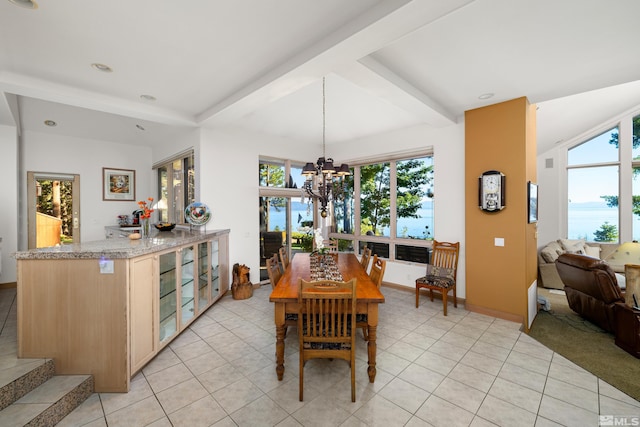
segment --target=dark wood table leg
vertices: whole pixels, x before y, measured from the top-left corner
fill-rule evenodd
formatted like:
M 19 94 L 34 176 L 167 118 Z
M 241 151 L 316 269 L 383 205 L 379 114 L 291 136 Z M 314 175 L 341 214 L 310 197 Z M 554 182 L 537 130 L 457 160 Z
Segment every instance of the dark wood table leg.
M 286 329 L 285 326 L 285 303 L 275 303 L 275 313 L 276 335 L 276 371 L 279 382 L 282 380 L 285 368 L 284 367 L 284 342 Z

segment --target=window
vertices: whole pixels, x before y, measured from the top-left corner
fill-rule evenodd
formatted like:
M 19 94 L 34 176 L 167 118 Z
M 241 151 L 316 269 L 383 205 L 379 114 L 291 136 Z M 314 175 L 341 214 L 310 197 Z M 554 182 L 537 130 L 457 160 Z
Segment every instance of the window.
M 434 226 L 433 203 L 433 156 L 427 153 L 422 155 L 354 166 L 353 176 L 357 178 L 346 186 L 346 198 L 334 204 L 333 214 L 332 237 L 346 239 L 345 234 L 353 234 L 353 247 L 361 251 L 366 245 L 381 257 L 390 259 L 424 263 L 428 262 L 428 252 Z M 353 215 L 343 215 L 344 205 Z M 353 232 L 348 232 L 348 227 L 352 227 Z M 356 205 L 351 194 L 355 195 Z M 345 223 L 344 218 L 350 218 Z
M 345 178 L 335 189 L 338 195 L 329 205 L 330 214 L 326 220 L 330 231 L 329 236 L 338 239 L 339 251 L 360 251 L 367 245 L 379 256 L 388 259 L 422 263 L 428 262 L 430 244 L 433 236 L 434 217 L 433 210 L 433 157 L 430 152 L 423 152 L 416 155 L 407 155 L 361 164 L 351 168 L 352 175 Z M 317 206 L 309 206 L 310 199 L 300 200 L 300 189 L 304 181 L 302 174 L 302 164 L 295 164 L 288 160 L 260 159 L 261 231 L 275 230 L 276 225 L 285 233 L 284 242 L 292 250 L 310 250 L 313 228 L 318 226 Z M 286 200 L 279 209 L 273 201 Z M 269 205 L 263 202 L 273 196 Z M 284 212 L 291 212 L 286 218 Z M 284 185 L 286 175 L 288 184 Z
M 616 127 L 568 150 L 568 210 L 568 238 L 604 242 L 617 242 L 619 238 L 619 212 L 618 208 L 619 186 L 619 151 L 617 138 L 618 128 Z
M 158 213 L 158 220 L 162 222 L 185 223 L 184 211 L 187 206 L 195 201 L 195 179 L 194 154 L 192 150 L 182 154 L 171 160 L 153 166 L 157 170 L 158 188 L 158 193 L 157 202 L 155 209 Z

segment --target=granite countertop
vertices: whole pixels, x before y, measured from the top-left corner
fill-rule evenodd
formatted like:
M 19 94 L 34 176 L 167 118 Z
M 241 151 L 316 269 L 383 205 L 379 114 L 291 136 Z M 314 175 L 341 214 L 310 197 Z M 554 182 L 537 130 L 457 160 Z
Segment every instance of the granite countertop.
M 14 256 L 17 260 L 32 259 L 98 259 L 102 258 L 115 259 L 126 259 L 160 251 L 171 248 L 212 238 L 229 233 L 229 229 L 207 230 L 195 230 L 181 229 L 177 228 L 169 232 L 165 231 L 152 230 L 150 237 L 146 239 L 132 240 L 125 238 L 117 238 L 66 245 L 15 252 Z

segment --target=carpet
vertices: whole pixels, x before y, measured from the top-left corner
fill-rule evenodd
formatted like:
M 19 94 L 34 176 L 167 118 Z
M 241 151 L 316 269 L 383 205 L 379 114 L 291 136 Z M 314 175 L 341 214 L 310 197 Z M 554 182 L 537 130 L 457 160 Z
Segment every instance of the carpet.
M 539 311 L 530 329 L 529 335 L 560 355 L 564 357 L 635 399 L 640 401 L 640 360 L 631 355 L 614 344 L 614 335 L 605 331 L 581 317 L 569 308 L 564 294 L 552 293 L 546 289 L 538 288 L 538 295 L 547 298 L 551 306 L 549 311 Z

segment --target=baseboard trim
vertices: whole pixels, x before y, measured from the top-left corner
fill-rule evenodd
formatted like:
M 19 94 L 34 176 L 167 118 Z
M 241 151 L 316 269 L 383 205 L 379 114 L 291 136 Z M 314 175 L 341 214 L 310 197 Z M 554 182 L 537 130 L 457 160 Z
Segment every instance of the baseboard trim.
M 409 293 L 415 294 L 415 288 L 413 288 L 383 281 L 381 286 L 398 290 L 405 291 Z M 434 299 L 442 300 L 442 292 L 434 292 Z M 461 304 L 465 305 L 465 298 L 456 297 L 457 304 Z M 421 294 L 427 294 L 429 290 L 420 289 Z M 448 301 L 449 300 L 453 301 L 453 297 L 452 293 L 449 293 Z
M 524 324 L 524 319 L 522 316 L 511 313 L 505 312 L 484 307 L 466 303 L 465 308 L 469 311 L 489 316 L 522 324 Z
M 10 283 L 6 283 L 0 284 L 0 289 L 8 289 L 17 288 L 17 283 L 15 282 L 8 282 Z

